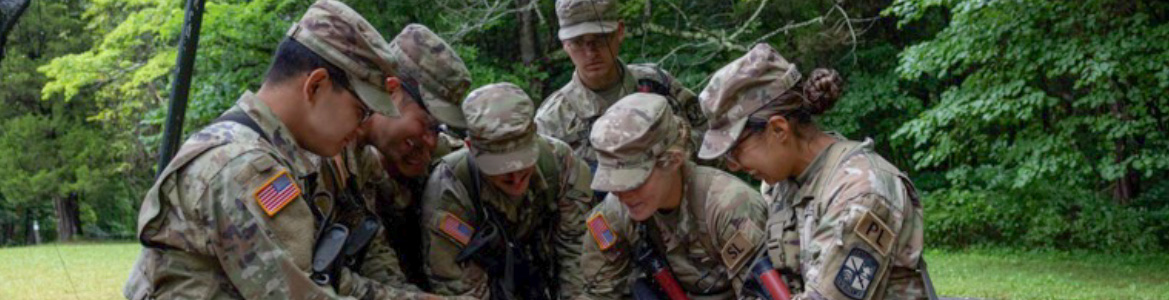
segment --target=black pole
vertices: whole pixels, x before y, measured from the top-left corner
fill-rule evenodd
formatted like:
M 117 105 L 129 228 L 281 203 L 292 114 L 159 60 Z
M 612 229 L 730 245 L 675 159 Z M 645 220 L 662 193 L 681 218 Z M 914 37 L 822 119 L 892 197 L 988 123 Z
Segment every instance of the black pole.
M 178 52 L 176 63 L 175 78 L 172 83 L 170 99 L 162 144 L 159 155 L 158 170 L 156 176 L 164 170 L 177 150 L 179 145 L 188 98 L 201 25 L 206 0 L 187 0 L 185 7 L 185 16 L 182 34 L 179 39 Z

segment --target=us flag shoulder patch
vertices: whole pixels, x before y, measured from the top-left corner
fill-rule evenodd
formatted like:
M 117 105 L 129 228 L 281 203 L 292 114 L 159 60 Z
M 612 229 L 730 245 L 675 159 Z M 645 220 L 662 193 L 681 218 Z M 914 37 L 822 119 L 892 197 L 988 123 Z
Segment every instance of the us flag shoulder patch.
M 443 217 L 440 224 L 441 231 L 464 246 L 468 244 L 474 233 L 475 229 L 451 213 L 447 212 Z
M 262 186 L 254 192 L 254 197 L 259 205 L 266 213 L 269 217 L 273 216 L 295 199 L 301 195 L 301 189 L 286 171 L 282 171 L 272 177 Z
M 591 234 L 601 250 L 606 250 L 612 247 L 617 242 L 617 236 L 610 227 L 607 221 L 601 213 L 597 213 L 588 219 L 588 227 Z

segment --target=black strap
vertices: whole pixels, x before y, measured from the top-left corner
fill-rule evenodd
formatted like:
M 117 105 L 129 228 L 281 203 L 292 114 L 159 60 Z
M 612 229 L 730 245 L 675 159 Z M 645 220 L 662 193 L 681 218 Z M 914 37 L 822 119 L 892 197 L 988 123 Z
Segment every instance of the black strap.
M 259 124 L 242 110 L 235 110 L 227 113 L 212 121 L 211 124 L 214 124 L 224 122 L 233 122 L 244 126 L 259 134 L 261 138 L 270 143 L 272 142 L 268 135 L 260 128 Z
M 515 268 L 514 263 L 516 258 L 510 248 L 511 240 L 505 227 L 500 224 L 485 207 L 482 203 L 480 195 L 481 189 L 481 178 L 479 170 L 473 160 L 473 157 L 469 152 L 465 162 L 471 177 L 471 182 L 472 190 L 468 191 L 477 214 L 482 222 L 496 227 L 503 238 L 505 247 L 504 251 L 505 255 L 504 268 L 504 278 L 495 280 L 503 280 L 503 289 L 504 295 L 492 295 L 492 298 L 499 299 L 517 299 L 515 296 Z

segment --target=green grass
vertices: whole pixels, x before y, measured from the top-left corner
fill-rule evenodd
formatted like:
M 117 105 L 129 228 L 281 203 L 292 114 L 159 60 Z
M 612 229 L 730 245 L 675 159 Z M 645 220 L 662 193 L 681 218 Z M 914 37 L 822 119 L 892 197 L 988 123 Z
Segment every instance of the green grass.
M 996 250 L 942 251 L 937 249 L 926 254 L 934 281 L 940 295 L 1004 299 L 1169 299 L 1169 254 L 1147 254 L 1115 255 L 1069 252 L 1037 252 Z M 45 245 L 30 247 L 0 248 L 0 299 L 121 299 L 121 289 L 140 248 L 136 243 Z
M 1095 253 L 1063 252 L 1037 252 L 1002 250 L 971 250 L 967 251 L 928 251 L 926 255 L 932 278 L 939 295 L 1004 299 L 1169 299 L 1169 254 L 1145 254 L 1111 255 Z
M 121 290 L 131 267 L 139 252 L 140 246 L 134 243 L 116 243 L 86 244 L 73 244 L 45 245 L 28 247 L 0 248 L 0 299 L 122 299 Z

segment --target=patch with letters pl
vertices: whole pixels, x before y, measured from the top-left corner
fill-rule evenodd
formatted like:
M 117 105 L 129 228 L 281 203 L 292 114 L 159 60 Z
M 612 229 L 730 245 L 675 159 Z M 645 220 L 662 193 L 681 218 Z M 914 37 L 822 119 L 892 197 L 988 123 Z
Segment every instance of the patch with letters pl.
M 854 247 L 849 254 L 840 267 L 834 280 L 834 284 L 841 293 L 850 298 L 859 300 L 864 298 L 878 271 L 880 266 L 877 260 L 869 253 L 858 247 Z
M 456 216 L 448 212 L 444 214 L 444 215 L 440 223 L 440 231 L 465 246 L 469 243 L 475 231 L 475 229 L 465 222 Z
M 875 214 L 870 211 L 866 211 L 857 224 L 854 231 L 859 237 L 869 244 L 883 256 L 888 255 L 894 242 L 895 235 L 884 222 L 879 219 Z
M 294 200 L 301 195 L 301 189 L 288 173 L 285 169 L 272 177 L 263 185 L 254 191 L 254 198 L 262 209 L 269 217 L 273 216 Z
M 596 242 L 600 250 L 606 250 L 612 247 L 617 242 L 617 236 L 601 213 L 595 213 L 587 222 L 590 233 Z

